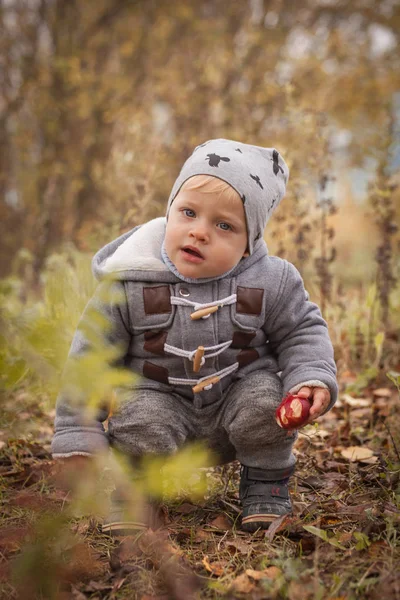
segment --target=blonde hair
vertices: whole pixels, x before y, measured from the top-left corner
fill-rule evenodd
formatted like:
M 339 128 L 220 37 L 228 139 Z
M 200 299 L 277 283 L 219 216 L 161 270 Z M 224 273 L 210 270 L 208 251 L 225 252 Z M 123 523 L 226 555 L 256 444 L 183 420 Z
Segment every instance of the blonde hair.
M 201 193 L 209 193 L 218 194 L 218 199 L 222 196 L 228 201 L 233 202 L 238 199 L 241 201 L 240 195 L 231 185 L 215 176 L 205 175 L 195 175 L 186 180 L 182 186 L 180 191 L 189 190 L 194 190 L 201 191 Z

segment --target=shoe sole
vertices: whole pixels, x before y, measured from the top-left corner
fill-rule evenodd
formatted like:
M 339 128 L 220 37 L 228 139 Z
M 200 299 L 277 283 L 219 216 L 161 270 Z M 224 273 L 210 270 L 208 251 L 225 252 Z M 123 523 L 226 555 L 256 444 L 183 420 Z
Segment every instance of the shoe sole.
M 102 525 L 102 533 L 112 534 L 117 535 L 128 535 L 133 532 L 138 531 L 143 531 L 148 529 L 148 526 L 143 523 L 137 522 L 131 521 L 133 522 L 122 521 L 124 522 L 115 522 L 108 524 Z
M 258 522 L 261 522 L 270 523 L 282 515 L 272 514 L 258 513 L 260 514 L 255 514 L 247 516 L 242 518 L 242 524 Z

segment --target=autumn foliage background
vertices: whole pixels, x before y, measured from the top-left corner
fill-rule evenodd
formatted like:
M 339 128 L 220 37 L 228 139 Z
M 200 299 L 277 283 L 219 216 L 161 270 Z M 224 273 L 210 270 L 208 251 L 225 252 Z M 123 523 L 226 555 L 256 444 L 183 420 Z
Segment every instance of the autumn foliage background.
M 398 85 L 399 51 L 399 2 L 299 2 L 295 9 L 286 2 L 254 0 L 239 3 L 214 1 L 188 2 L 101 1 L 93 3 L 8 0 L 0 5 L 3 26 L 0 122 L 2 146 L 0 188 L 0 275 L 19 279 L 19 297 L 25 300 L 33 290 L 40 297 L 45 272 L 55 252 L 70 263 L 77 251 L 87 257 L 118 234 L 162 213 L 178 170 L 195 145 L 210 138 L 226 137 L 256 144 L 277 147 L 289 163 L 291 174 L 288 193 L 265 234 L 271 251 L 292 260 L 302 272 L 312 296 L 319 302 L 328 321 L 334 313 L 333 336 L 340 366 L 351 370 L 376 358 L 373 341 L 378 333 L 397 342 L 396 324 L 399 320 L 398 262 L 400 93 Z M 61 263 L 56 268 L 60 273 L 69 267 Z
M 50 424 L 40 434 L 23 412 L 42 422 L 53 408 L 61 373 L 75 326 L 94 285 L 90 272 L 90 257 L 103 244 L 136 225 L 163 214 L 168 194 L 183 162 L 195 146 L 210 138 L 225 137 L 279 149 L 292 170 L 287 195 L 265 232 L 270 251 L 291 260 L 302 273 L 312 298 L 320 303 L 334 343 L 342 393 L 364 394 L 378 387 L 399 384 L 400 293 L 399 289 L 400 155 L 400 2 L 396 0 L 301 0 L 295 3 L 279 0 L 222 1 L 100 0 L 91 3 L 74 0 L 1 0 L 0 5 L 1 38 L 0 133 L 0 368 L 2 410 L 0 450 L 12 439 L 37 440 L 48 445 Z M 399 443 L 400 424 L 392 423 L 393 441 Z

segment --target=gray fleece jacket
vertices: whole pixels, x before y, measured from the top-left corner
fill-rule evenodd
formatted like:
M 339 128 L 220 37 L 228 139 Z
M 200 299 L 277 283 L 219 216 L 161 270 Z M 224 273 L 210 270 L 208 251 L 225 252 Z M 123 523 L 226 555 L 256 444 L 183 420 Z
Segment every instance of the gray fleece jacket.
M 188 283 L 181 280 L 166 267 L 161 256 L 166 220 L 160 217 L 121 236 L 98 252 L 93 259 L 94 274 L 101 282 L 85 312 L 96 305 L 110 320 L 111 330 L 107 332 L 107 343 L 120 346 L 124 367 L 141 375 L 134 387 L 172 392 L 193 401 L 196 407 L 208 405 L 226 394 L 231 383 L 253 371 L 262 369 L 281 374 L 284 392 L 297 392 L 303 384 L 325 386 L 331 393 L 331 408 L 337 397 L 336 367 L 327 327 L 316 304 L 310 302 L 301 277 L 295 267 L 285 260 L 269 255 L 264 240 L 259 240 L 250 256 L 242 259 L 229 275 L 216 281 Z M 83 417 L 85 400 L 77 401 L 61 390 L 57 403 L 52 453 L 56 457 L 92 454 L 107 447 L 108 439 L 102 423 L 107 419 L 108 409 L 100 409 L 96 417 L 89 421 Z M 113 284 L 124 301 L 104 303 L 101 298 L 102 281 L 113 277 Z M 85 352 L 90 345 L 79 325 L 69 355 L 70 361 Z M 194 361 L 199 345 L 205 348 L 199 371 L 194 372 Z M 192 318 L 193 313 L 210 308 L 215 311 L 196 319 Z

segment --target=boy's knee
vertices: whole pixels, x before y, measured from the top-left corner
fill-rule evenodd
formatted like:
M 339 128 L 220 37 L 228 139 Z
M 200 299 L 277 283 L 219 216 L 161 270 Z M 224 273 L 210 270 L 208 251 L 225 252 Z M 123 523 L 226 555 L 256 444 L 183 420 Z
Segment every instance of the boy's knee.
M 178 405 L 167 395 L 152 390 L 139 391 L 132 399 L 128 398 L 119 408 L 110 420 L 108 433 L 110 445 L 132 455 L 142 456 L 148 454 L 173 454 L 184 445 L 188 436 L 188 428 L 183 415 L 179 414 Z
M 263 371 L 256 371 L 243 378 L 231 387 L 229 393 L 230 405 L 241 406 L 249 406 L 260 407 L 260 409 L 271 409 L 278 406 L 282 400 L 283 390 L 282 380 L 276 374 Z
M 230 440 L 236 448 L 238 445 L 261 446 L 277 443 L 286 438 L 286 431 L 282 430 L 276 423 L 274 415 L 274 411 L 265 410 L 260 410 L 250 406 L 251 407 L 243 408 L 237 412 L 235 416 L 229 424 L 228 431 Z
M 173 454 L 179 450 L 184 444 L 186 440 L 185 433 L 164 423 L 148 423 L 137 426 L 135 425 L 128 427 L 111 427 L 109 431 L 109 439 L 112 446 L 127 453 L 137 456 L 142 456 L 147 454 L 168 455 Z
M 231 397 L 226 409 L 224 417 L 225 423 L 229 424 L 236 422 L 238 427 L 245 428 L 257 428 L 260 422 L 264 423 L 275 422 L 275 411 L 282 401 L 282 388 L 279 381 L 275 386 L 249 386 L 242 389 L 237 389 Z

